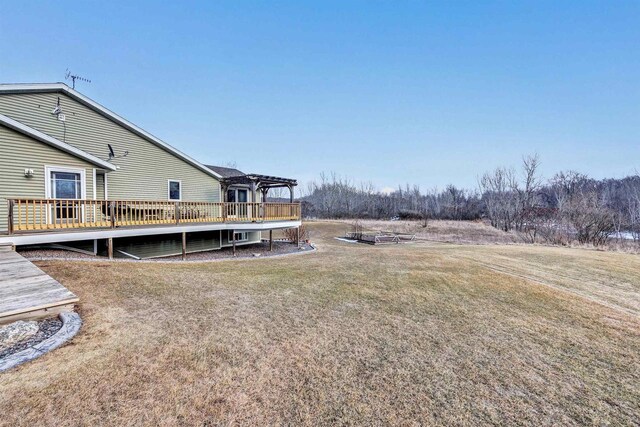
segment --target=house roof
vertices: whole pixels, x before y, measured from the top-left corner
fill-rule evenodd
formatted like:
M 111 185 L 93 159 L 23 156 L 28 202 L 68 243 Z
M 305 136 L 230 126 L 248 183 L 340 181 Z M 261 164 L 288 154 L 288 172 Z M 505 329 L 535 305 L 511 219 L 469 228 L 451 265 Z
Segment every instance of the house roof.
M 5 93 L 35 93 L 58 92 L 63 93 L 80 103 L 122 126 L 137 135 L 147 140 L 204 172 L 216 178 L 222 178 L 219 174 L 197 161 L 139 127 L 68 86 L 63 83 L 31 83 L 29 84 L 0 84 L 0 94 Z
M 21 133 L 31 137 L 39 141 L 59 149 L 72 155 L 87 161 L 104 169 L 114 171 L 116 170 L 116 166 L 95 156 L 66 143 L 41 132 L 4 115 L 0 114 L 0 124 Z
M 226 167 L 211 165 L 205 165 L 205 166 L 218 174 L 223 178 L 228 178 L 241 176 L 245 176 L 246 174 L 239 170 L 234 168 Z

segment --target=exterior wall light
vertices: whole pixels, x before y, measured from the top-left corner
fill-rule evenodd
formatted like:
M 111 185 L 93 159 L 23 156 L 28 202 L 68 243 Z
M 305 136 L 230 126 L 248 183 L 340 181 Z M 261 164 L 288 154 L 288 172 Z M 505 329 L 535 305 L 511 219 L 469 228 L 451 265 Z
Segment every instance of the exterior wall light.
M 24 175 L 25 177 L 30 178 L 34 176 L 34 171 L 35 170 L 26 168 L 25 170 L 24 168 Z

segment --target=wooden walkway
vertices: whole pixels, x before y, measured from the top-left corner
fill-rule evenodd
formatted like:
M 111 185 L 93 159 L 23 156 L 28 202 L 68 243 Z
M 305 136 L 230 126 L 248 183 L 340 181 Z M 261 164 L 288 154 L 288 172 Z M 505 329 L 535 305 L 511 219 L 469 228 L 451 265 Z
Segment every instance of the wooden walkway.
M 73 310 L 73 305 L 79 301 L 78 297 L 22 256 L 7 246 L 0 246 L 0 324 L 8 323 L 16 320 L 31 319 L 51 316 L 63 311 Z

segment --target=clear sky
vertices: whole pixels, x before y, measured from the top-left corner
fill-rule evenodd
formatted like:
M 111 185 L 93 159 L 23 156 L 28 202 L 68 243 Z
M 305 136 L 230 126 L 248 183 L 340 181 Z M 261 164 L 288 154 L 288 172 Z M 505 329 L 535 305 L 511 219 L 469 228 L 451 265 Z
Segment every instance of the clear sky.
M 309 179 L 331 171 L 358 181 L 372 181 L 379 189 L 410 183 L 425 189 L 450 183 L 475 188 L 477 175 L 498 165 L 516 165 L 524 153 L 539 152 L 546 177 L 561 169 L 574 169 L 598 177 L 621 177 L 640 168 L 640 1 L 598 1 L 466 2 L 370 1 L 266 2 L 224 1 L 190 2 L 84 2 L 28 2 L 3 0 L 0 6 L 0 82 L 63 82 L 66 68 L 91 79 L 92 84 L 78 84 L 78 90 L 204 163 L 223 164 L 234 160 L 243 171 Z

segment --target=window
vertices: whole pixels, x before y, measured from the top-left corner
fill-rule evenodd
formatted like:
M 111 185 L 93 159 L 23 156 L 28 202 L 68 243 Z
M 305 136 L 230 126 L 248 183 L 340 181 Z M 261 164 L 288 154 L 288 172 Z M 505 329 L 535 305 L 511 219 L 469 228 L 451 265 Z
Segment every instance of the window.
M 229 231 L 229 239 L 230 241 L 234 240 L 234 236 L 235 237 L 235 241 L 238 242 L 247 241 L 248 239 L 248 232 L 235 232 Z
M 53 166 L 45 166 L 45 193 L 47 198 L 59 200 L 50 204 L 50 208 L 47 213 L 48 223 L 61 223 L 75 221 L 83 218 L 84 214 L 84 208 L 81 202 L 75 200 L 85 199 L 86 175 L 85 169 Z
M 232 204 L 227 206 L 227 216 L 230 217 L 244 216 L 244 217 L 248 216 L 248 209 L 247 205 L 237 205 L 232 203 L 248 203 L 248 189 L 239 189 L 233 188 L 227 190 L 227 202 Z
M 179 201 L 182 199 L 181 196 L 181 181 L 177 180 L 169 180 L 168 183 L 168 199 L 171 200 Z
M 51 183 L 50 181 L 51 197 L 59 199 L 80 199 L 82 196 L 82 177 L 80 173 L 60 172 L 52 171 L 50 175 Z
M 235 202 L 244 203 L 248 202 L 248 190 L 244 189 L 230 189 L 228 190 L 227 191 L 227 201 L 232 203 Z

